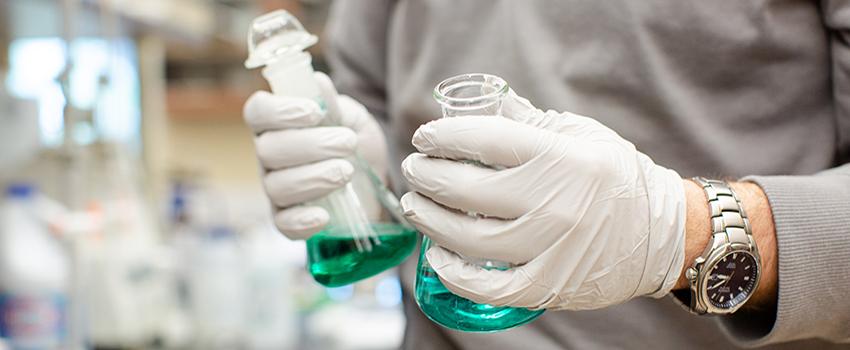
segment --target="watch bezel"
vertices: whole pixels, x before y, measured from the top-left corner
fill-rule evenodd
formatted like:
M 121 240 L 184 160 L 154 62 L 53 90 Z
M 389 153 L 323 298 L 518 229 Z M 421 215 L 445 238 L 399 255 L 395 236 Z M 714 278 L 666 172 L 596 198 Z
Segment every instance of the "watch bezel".
M 753 246 L 749 244 L 737 243 L 727 243 L 718 249 L 714 248 L 699 268 L 699 274 L 697 278 L 696 293 L 698 302 L 705 312 L 712 314 L 729 314 L 733 313 L 742 307 L 750 299 L 757 289 L 759 285 L 761 270 L 761 264 L 760 259 Z M 707 288 L 711 270 L 723 257 L 733 253 L 749 254 L 755 262 L 755 273 L 756 277 L 752 291 L 740 302 L 730 308 L 721 308 L 716 306 L 709 301 Z

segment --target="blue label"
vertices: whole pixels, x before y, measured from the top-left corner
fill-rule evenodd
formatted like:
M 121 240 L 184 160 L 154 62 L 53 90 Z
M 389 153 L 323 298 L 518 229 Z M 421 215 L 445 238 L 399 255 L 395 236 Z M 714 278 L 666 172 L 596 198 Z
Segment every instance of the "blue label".
M 0 293 L 0 338 L 7 338 L 13 346 L 18 345 L 27 346 L 54 346 L 59 344 L 65 336 L 67 319 L 66 314 L 66 299 L 64 295 L 59 294 L 25 295 Z

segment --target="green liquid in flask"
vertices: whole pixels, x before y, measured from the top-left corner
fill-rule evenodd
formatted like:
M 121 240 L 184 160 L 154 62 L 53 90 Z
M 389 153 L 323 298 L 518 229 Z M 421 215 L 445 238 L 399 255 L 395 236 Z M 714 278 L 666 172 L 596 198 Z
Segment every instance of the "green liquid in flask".
M 331 227 L 320 232 L 307 241 L 309 270 L 316 282 L 329 287 L 336 287 L 350 284 L 375 275 L 397 265 L 408 256 L 416 244 L 417 231 L 403 225 L 392 223 L 370 225 L 378 236 L 357 240 L 344 232 L 340 229 Z
M 501 307 L 476 303 L 456 295 L 451 292 L 443 285 L 435 271 L 429 265 L 425 257 L 425 253 L 430 244 L 427 236 L 423 242 L 418 264 L 415 288 L 415 295 L 417 303 L 425 315 L 430 319 L 440 325 L 455 330 L 470 332 L 493 332 L 505 330 L 531 322 L 544 312 L 543 310 L 536 311 L 523 308 Z

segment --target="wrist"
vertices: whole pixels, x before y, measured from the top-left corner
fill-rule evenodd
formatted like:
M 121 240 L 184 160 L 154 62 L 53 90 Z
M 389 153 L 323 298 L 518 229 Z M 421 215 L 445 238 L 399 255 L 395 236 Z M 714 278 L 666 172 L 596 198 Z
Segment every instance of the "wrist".
M 701 255 L 709 241 L 711 232 L 710 223 L 710 215 L 707 198 L 702 187 L 694 182 L 683 178 L 686 202 L 685 246 L 685 259 L 676 284 L 673 290 L 684 289 L 688 288 L 688 282 L 684 273 L 697 257 Z
M 753 236 L 759 249 L 762 268 L 758 289 L 754 292 L 750 305 L 761 305 L 767 300 L 775 300 L 775 296 L 777 284 L 776 241 L 772 213 L 765 194 L 759 186 L 754 183 L 746 182 L 733 182 L 728 185 L 733 189 L 748 217 Z M 703 253 L 711 237 L 710 216 L 707 198 L 701 186 L 689 180 L 684 180 L 686 203 L 685 262 L 674 290 L 688 288 L 688 283 L 683 272 Z

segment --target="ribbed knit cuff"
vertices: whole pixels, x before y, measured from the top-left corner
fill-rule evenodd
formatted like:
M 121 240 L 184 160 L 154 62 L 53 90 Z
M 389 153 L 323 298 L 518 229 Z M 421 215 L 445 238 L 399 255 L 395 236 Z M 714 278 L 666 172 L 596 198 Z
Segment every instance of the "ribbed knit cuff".
M 740 345 L 749 347 L 809 338 L 819 338 L 837 342 L 850 342 L 850 166 L 813 176 L 750 176 L 742 180 L 758 183 L 767 195 L 773 214 L 777 238 L 778 254 L 778 299 L 775 312 L 750 313 L 744 312 L 728 317 L 718 318 L 729 336 Z

